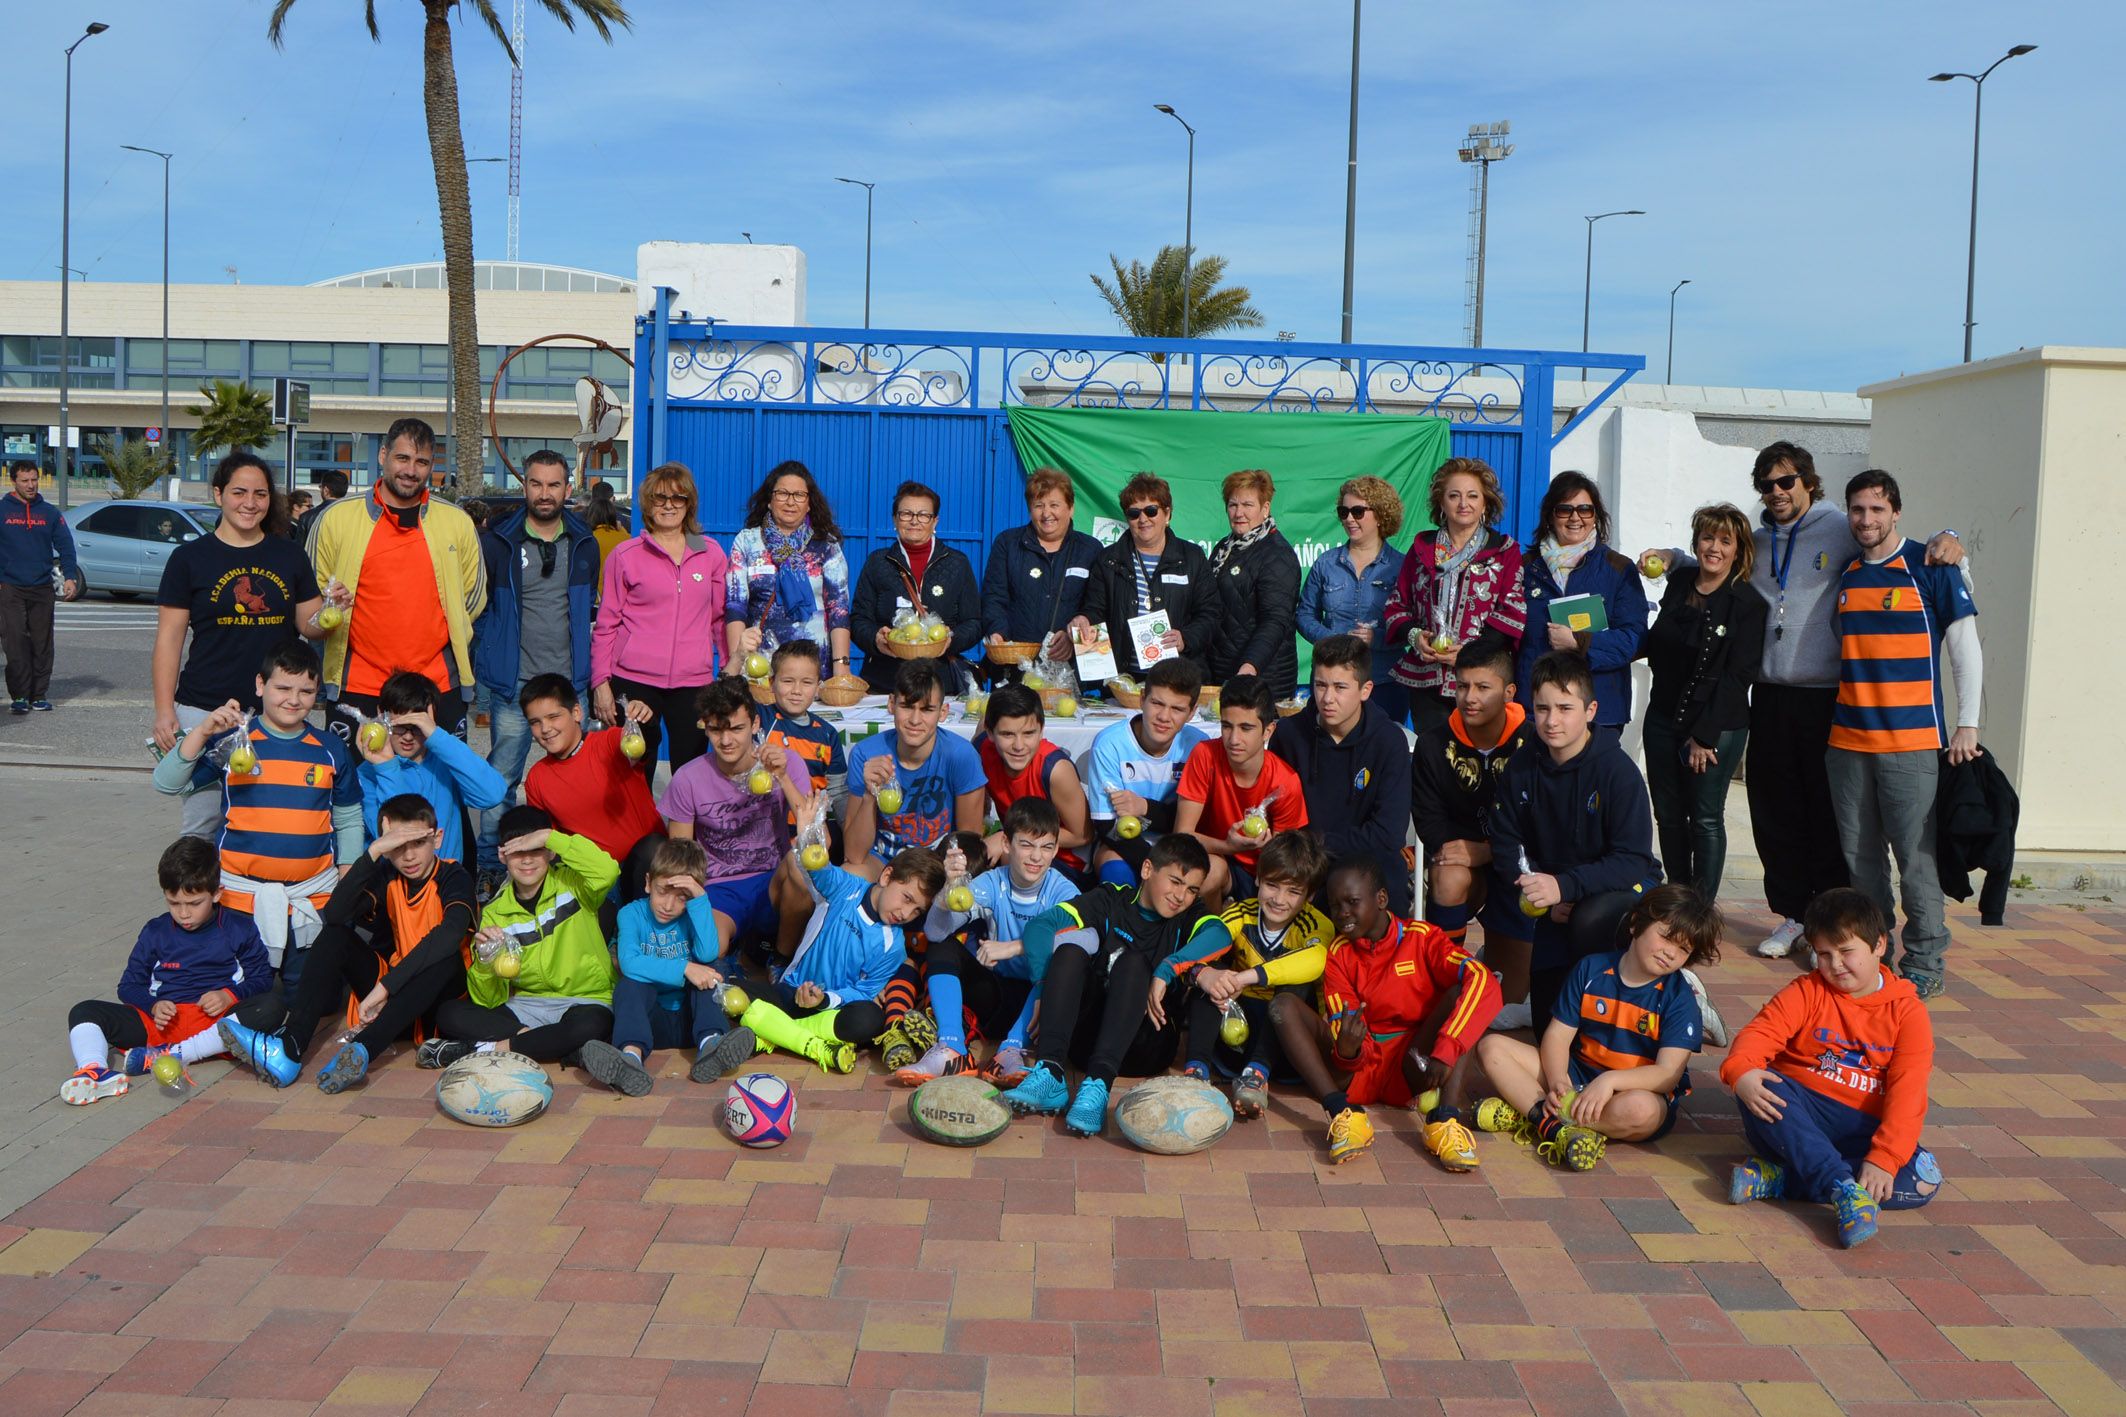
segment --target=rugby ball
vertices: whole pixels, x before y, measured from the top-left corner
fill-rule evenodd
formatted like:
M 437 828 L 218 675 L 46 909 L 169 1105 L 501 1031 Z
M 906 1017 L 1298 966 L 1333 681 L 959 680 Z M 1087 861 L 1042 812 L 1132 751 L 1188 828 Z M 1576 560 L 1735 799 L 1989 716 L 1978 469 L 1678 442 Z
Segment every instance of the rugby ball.
M 1160 1155 L 1186 1155 L 1209 1148 L 1225 1135 L 1235 1122 L 1230 1103 L 1221 1091 L 1207 1082 L 1182 1076 L 1167 1076 L 1150 1079 L 1122 1094 L 1114 1118 L 1123 1135 L 1138 1148 Z
M 985 1144 L 1005 1132 L 1014 1116 L 991 1083 L 971 1072 L 934 1078 L 916 1089 L 909 1113 L 918 1131 L 929 1141 L 948 1146 L 971 1147 Z
M 775 1074 L 757 1072 L 741 1076 L 731 1083 L 725 1097 L 723 1116 L 725 1128 L 735 1140 L 748 1147 L 765 1148 L 777 1146 L 788 1140 L 794 1131 L 795 1097 L 785 1082 Z
M 437 1104 L 445 1114 L 466 1125 L 500 1128 L 520 1125 L 541 1115 L 551 1103 L 554 1091 L 543 1066 L 514 1052 L 473 1053 L 443 1070 L 436 1087 Z

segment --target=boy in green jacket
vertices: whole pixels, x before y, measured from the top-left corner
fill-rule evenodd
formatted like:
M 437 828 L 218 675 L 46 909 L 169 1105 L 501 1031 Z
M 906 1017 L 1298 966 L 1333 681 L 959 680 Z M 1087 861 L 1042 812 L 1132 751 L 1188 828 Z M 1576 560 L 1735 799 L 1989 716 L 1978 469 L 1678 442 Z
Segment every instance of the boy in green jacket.
M 619 865 L 589 839 L 554 830 L 549 814 L 527 804 L 505 812 L 498 826 L 499 853 L 510 882 L 483 910 L 467 974 L 468 997 L 443 1002 L 435 1013 L 438 1036 L 421 1044 L 416 1060 L 422 1068 L 443 1068 L 474 1052 L 512 1051 L 538 1062 L 577 1061 L 584 1043 L 607 1038 L 613 1028 L 611 956 L 598 923 L 598 909 L 619 878 Z

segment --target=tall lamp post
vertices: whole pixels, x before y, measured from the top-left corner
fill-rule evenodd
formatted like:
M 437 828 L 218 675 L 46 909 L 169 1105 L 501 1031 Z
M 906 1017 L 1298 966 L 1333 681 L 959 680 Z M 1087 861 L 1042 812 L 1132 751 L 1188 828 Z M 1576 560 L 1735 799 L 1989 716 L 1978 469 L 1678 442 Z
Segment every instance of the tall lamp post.
M 871 326 L 871 306 L 873 227 L 873 205 L 875 182 L 838 176 L 837 182 L 864 187 L 866 191 L 866 235 L 864 321 L 864 328 L 868 330 Z
M 1184 301 L 1182 339 L 1190 338 L 1192 295 L 1192 265 L 1193 151 L 1196 132 L 1169 104 L 1154 104 L 1156 110 L 1174 118 L 1187 132 L 1187 160 L 1185 196 L 1185 218 L 1183 292 Z
M 163 201 L 162 297 L 161 376 L 161 433 L 166 449 L 174 444 L 170 428 L 170 400 L 168 360 L 169 317 L 170 187 L 170 169 L 171 153 L 128 144 L 121 149 L 161 158 L 164 168 Z
M 1589 319 L 1591 307 L 1591 284 L 1592 244 L 1595 224 L 1601 220 L 1619 216 L 1634 216 L 1647 214 L 1643 210 L 1631 209 L 1604 213 L 1583 217 L 1586 224 L 1586 261 L 1583 282 L 1583 332 L 1582 351 L 1584 356 L 1589 350 Z M 1587 369 L 1583 366 L 1581 372 L 1583 383 L 1587 378 Z
M 1353 0 L 1352 57 L 1347 172 L 1346 221 L 1344 256 L 1341 340 L 1346 345 L 1352 343 L 1355 264 L 1355 214 L 1358 168 L 1358 99 L 1360 68 L 1360 0 Z
M 70 485 L 68 448 L 70 362 L 70 310 L 68 270 L 70 266 L 70 218 L 71 62 L 75 50 L 88 39 L 106 31 L 110 26 L 101 22 L 90 22 L 80 37 L 65 49 L 65 70 L 62 175 L 62 233 L 61 270 L 60 355 L 58 391 L 59 417 L 55 488 L 61 510 L 68 506 Z
M 1679 281 L 1670 294 L 1667 352 L 1667 367 L 1663 384 L 1672 384 L 1676 297 L 1682 287 L 1693 282 L 1688 277 Z
M 1971 362 L 1973 345 L 1976 235 L 1977 230 L 1980 139 L 1982 116 L 1983 84 L 1993 71 L 2008 60 L 2034 51 L 2037 45 L 2018 44 L 1978 74 L 1942 72 L 1929 77 L 1931 82 L 1946 82 L 1956 79 L 1968 79 L 1974 82 L 1974 127 L 1965 321 L 1964 326 L 1963 362 Z

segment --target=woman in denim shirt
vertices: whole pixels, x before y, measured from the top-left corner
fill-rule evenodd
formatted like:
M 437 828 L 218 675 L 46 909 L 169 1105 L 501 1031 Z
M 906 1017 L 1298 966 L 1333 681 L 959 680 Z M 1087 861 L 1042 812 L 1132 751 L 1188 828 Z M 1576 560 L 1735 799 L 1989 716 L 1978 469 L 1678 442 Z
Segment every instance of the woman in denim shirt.
M 1343 632 L 1353 634 L 1373 644 L 1373 703 L 1399 724 L 1407 713 L 1407 690 L 1390 674 L 1399 652 L 1381 632 L 1385 602 L 1396 585 L 1405 553 L 1387 543 L 1401 527 L 1404 507 L 1391 485 L 1377 476 L 1360 476 L 1347 481 L 1338 492 L 1338 515 L 1347 534 L 1347 544 L 1317 558 L 1304 583 L 1297 608 L 1297 622 L 1302 635 L 1312 643 Z

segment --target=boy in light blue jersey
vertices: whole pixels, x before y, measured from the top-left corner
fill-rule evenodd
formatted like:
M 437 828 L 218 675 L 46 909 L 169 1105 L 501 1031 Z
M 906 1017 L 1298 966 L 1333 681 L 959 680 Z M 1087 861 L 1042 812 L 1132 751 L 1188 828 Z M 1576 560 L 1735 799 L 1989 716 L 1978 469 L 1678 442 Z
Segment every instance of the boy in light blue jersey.
M 423 674 L 401 670 L 386 679 L 379 696 L 379 709 L 389 718 L 389 734 L 384 746 L 373 751 L 358 742 L 355 746 L 363 761 L 355 773 L 362 789 L 366 839 L 373 842 L 379 833 L 378 804 L 407 792 L 421 797 L 434 807 L 442 836 L 438 857 L 468 865 L 465 809 L 479 812 L 502 805 L 510 790 L 509 782 L 476 751 L 447 731 L 439 731 L 435 715 L 440 700 L 436 688 Z
M 1096 844 L 1093 856 L 1093 871 L 1099 880 L 1134 887 L 1151 845 L 1173 825 L 1180 775 L 1193 748 L 1211 736 L 1191 723 L 1202 686 L 1201 673 L 1191 661 L 1179 657 L 1159 661 L 1148 672 L 1139 713 L 1128 721 L 1108 727 L 1097 736 L 1087 760 L 1085 783 Z

